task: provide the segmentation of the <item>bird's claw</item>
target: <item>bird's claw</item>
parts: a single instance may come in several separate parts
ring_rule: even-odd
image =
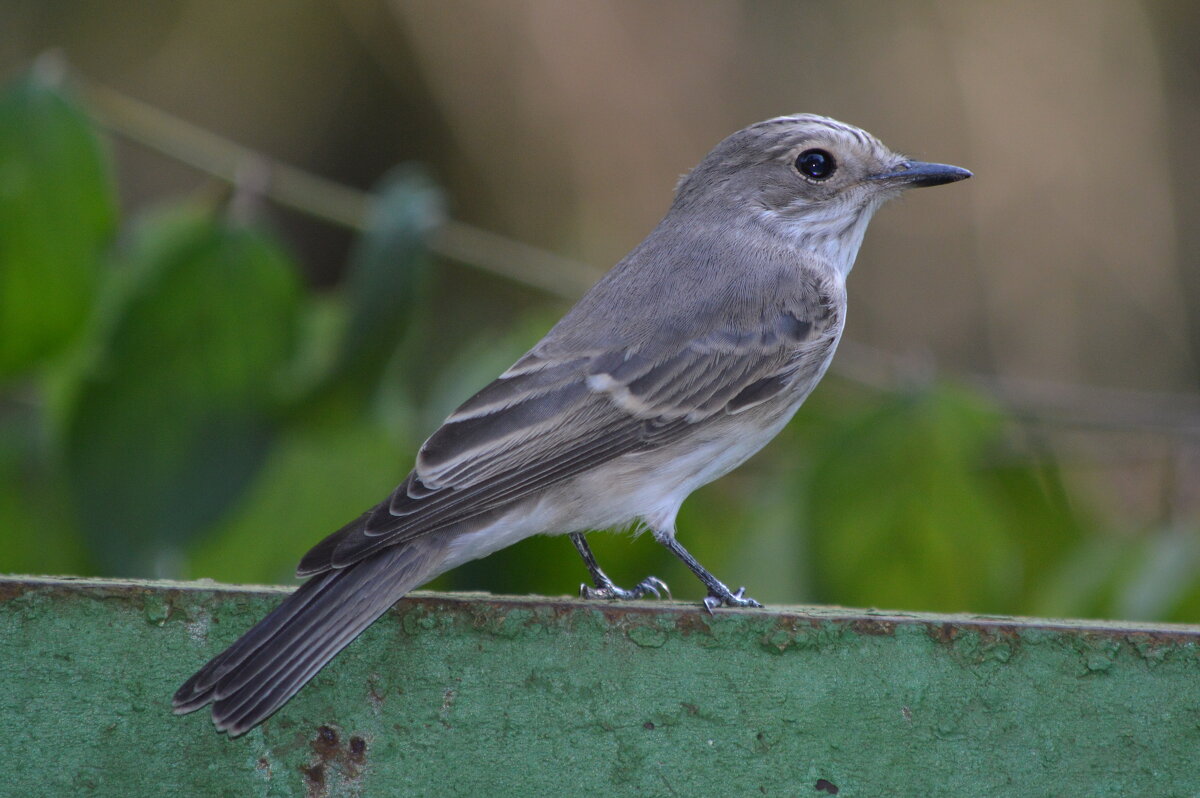
[[[745,596],[745,587],[741,587],[735,592],[731,592],[726,589],[724,593],[711,592],[703,599],[703,605],[711,616],[714,609],[724,606],[733,607],[756,607],[761,608],[763,605],[755,599]]]
[[[641,595],[651,594],[657,599],[661,599],[664,593],[668,600],[672,598],[671,592],[669,586],[662,580],[654,576],[648,576],[635,586],[634,592],[640,592]]]
[[[636,600],[651,595],[657,599],[662,598],[662,594],[666,594],[667,598],[671,598],[670,590],[666,583],[657,577],[649,576],[630,589],[621,588],[610,581],[596,586],[592,586],[585,583],[580,585],[580,597],[586,599],[615,600]]]

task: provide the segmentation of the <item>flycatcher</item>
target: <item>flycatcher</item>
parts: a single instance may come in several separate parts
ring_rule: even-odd
[[[666,586],[652,576],[631,589],[620,589],[599,568],[584,537],[585,531],[642,525],[694,572],[707,588],[704,608],[762,606],[739,590],[732,591],[702,567],[675,538],[675,515],[689,493],[740,465],[778,434],[826,372],[842,332],[846,307],[845,283],[872,215],[882,203],[913,187],[942,185],[972,176],[966,169],[904,158],[861,129],[828,118],[805,114],[769,119],[722,140],[678,185],[671,209],[650,235],[608,273],[518,362],[458,408],[420,448],[412,471],[386,499],[316,545],[301,561],[296,573],[309,579],[253,628],[181,686],[173,698],[177,714],[211,704],[215,727],[237,736],[274,713],[345,646],[405,594],[449,569],[537,534],[568,534],[583,557],[594,584],[581,589],[586,598],[623,599],[656,594]]]

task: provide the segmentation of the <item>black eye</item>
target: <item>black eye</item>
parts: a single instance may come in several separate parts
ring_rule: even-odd
[[[814,180],[825,180],[835,172],[837,165],[833,155],[822,149],[810,149],[801,153],[796,159],[795,166],[800,173]]]

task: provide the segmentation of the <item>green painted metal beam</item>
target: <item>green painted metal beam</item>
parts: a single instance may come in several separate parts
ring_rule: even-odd
[[[911,614],[802,607],[722,611],[711,617],[693,606],[667,602],[603,605],[560,599],[421,594],[405,600],[371,628],[269,722],[236,740],[215,733],[205,712],[175,718],[168,699],[178,684],[273,606],[285,590],[190,583],[0,578],[0,726],[4,750],[0,794],[19,796],[282,796],[305,795],[502,796],[1093,796],[1196,796],[1200,789],[1200,627]]]

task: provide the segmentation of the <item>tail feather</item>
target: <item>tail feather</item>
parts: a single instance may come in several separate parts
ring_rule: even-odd
[[[439,573],[445,547],[439,536],[427,536],[404,546],[387,549],[345,568],[328,571],[311,578],[224,652],[215,657],[180,687],[172,700],[177,714],[185,714],[212,703],[214,725],[236,737],[270,716],[308,682],[334,656],[405,594]]]
[[[223,701],[215,702],[213,710],[214,722],[219,729],[223,729],[236,736],[251,728],[284,704],[305,684],[322,669],[334,655],[351,642],[362,629],[347,629],[346,631],[309,653],[297,662],[289,664],[284,671],[274,676],[271,682],[256,690],[247,690],[237,694],[241,699],[237,705],[226,707]]]
[[[178,711],[190,711],[206,704],[215,688],[222,679],[270,641],[277,636],[315,601],[335,587],[335,573],[329,573],[308,581],[300,586],[275,609],[192,677],[175,694],[175,704]],[[185,694],[190,695],[196,703],[185,706],[182,702]]]
[[[371,578],[355,586],[356,595],[311,606],[310,612],[296,617],[253,657],[222,680],[215,694],[218,704],[214,709],[214,717],[218,719],[258,714],[251,704],[264,703],[290,685],[302,686],[335,655],[390,606],[393,586]],[[280,699],[281,703],[294,694],[293,690]]]
[[[305,612],[296,614],[276,628],[270,638],[234,666],[227,662],[223,667],[216,694],[218,699],[237,694],[248,685],[266,678],[280,679],[290,671],[299,659],[315,651],[322,649],[348,629],[352,629],[363,619],[369,617],[373,620],[379,616],[370,614],[391,593],[387,586],[378,586],[374,580],[365,580],[350,586],[358,596],[370,601],[356,601],[353,597],[340,595],[346,591],[325,591],[320,602],[308,602]],[[368,592],[374,593],[374,599]]]

